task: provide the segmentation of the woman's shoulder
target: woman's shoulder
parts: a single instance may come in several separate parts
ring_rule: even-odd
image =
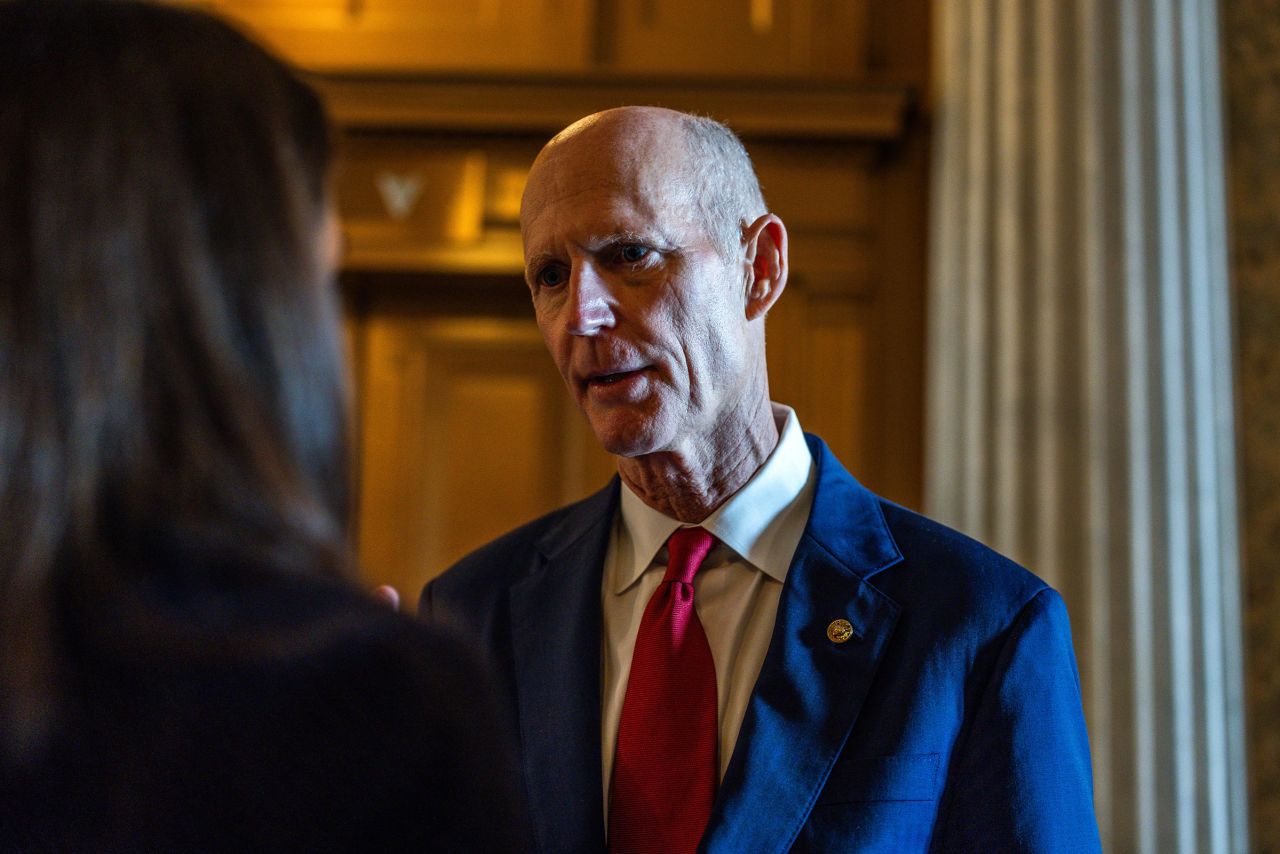
[[[227,703],[251,702],[256,709],[232,709],[230,724],[258,714],[267,722],[255,738],[279,790],[292,790],[271,821],[288,823],[287,811],[313,815],[317,804],[341,805],[341,815],[359,815],[356,821],[333,820],[327,839],[346,838],[350,847],[393,850],[406,840],[446,848],[461,845],[471,850],[516,850],[523,847],[521,797],[516,788],[512,739],[496,711],[495,693],[486,664],[461,637],[397,613],[358,590],[335,583],[296,580],[278,580],[242,594],[245,614],[261,609],[263,629],[276,640],[240,665],[251,685],[226,692]],[[307,834],[303,827],[294,827],[288,838]]]
[[[211,698],[223,697],[233,714],[240,698],[259,706],[276,702],[296,716],[295,723],[312,721],[326,730],[376,715],[384,728],[400,725],[420,733],[446,724],[454,718],[452,710],[480,701],[488,681],[486,664],[462,639],[446,630],[397,613],[350,584],[312,578],[274,577],[257,579],[185,607],[191,610],[182,620],[212,633],[206,655],[174,658],[175,676],[206,682],[201,689]],[[366,738],[369,733],[351,733],[356,738]]]
[[[518,794],[508,785],[515,777],[507,735],[493,715],[492,691],[485,665],[461,639],[394,612],[350,585],[308,578],[257,576],[214,588],[151,590],[152,639],[146,649],[120,654],[99,651],[83,685],[81,713],[60,741],[75,746],[50,768],[40,786],[56,803],[75,790],[78,802],[102,805],[93,815],[47,817],[71,839],[150,839],[160,846],[209,848],[208,834],[237,847],[324,850],[393,849],[477,842],[476,850],[505,847],[522,833]],[[504,819],[488,823],[496,799]]]
[[[473,664],[477,661],[455,634],[399,613],[349,582],[311,577],[256,577],[227,592],[225,601],[210,601],[192,606],[197,610],[218,611],[236,623],[227,627],[234,632],[262,637],[262,652],[287,656],[332,651],[393,654],[397,650],[418,662],[447,663],[460,655]]]

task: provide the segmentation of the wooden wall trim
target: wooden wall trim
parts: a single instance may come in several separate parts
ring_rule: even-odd
[[[649,104],[708,114],[726,122],[744,137],[841,141],[890,142],[906,135],[916,98],[912,87],[891,85],[811,84],[654,81],[591,79],[398,79],[374,77],[318,76],[311,78],[324,97],[337,124],[348,129],[549,134],[592,112],[627,104]]]

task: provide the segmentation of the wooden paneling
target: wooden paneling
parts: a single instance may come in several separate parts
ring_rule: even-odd
[[[795,143],[751,141],[750,152],[769,207],[783,216],[792,231],[814,231],[866,236],[874,220],[873,188],[867,177],[872,165],[867,146],[832,145],[815,142]]]
[[[809,292],[869,296],[873,291],[876,210],[874,149],[866,145],[807,140],[801,141],[751,141],[748,146],[770,210],[778,214],[789,228],[791,268],[803,280]]]
[[[923,508],[924,455],[925,285],[928,245],[927,207],[930,148],[930,129],[926,119],[874,170],[873,219],[874,248],[869,260],[875,294],[867,321],[875,332],[874,366],[869,376],[871,398],[876,406],[865,415],[869,446],[876,451],[858,475],[876,490],[907,507]]]
[[[437,73],[442,72],[593,74],[711,78],[860,80],[868,76],[870,12],[869,0],[501,0],[174,0],[213,9],[241,22],[302,67],[321,72]]]
[[[599,488],[613,468],[611,460],[594,445],[547,355],[532,319],[485,315],[482,304],[441,310],[431,300],[400,293],[373,297],[361,322],[359,482],[358,538],[361,563],[370,583],[387,583],[411,592],[458,557],[535,515]]]
[[[480,242],[484,232],[486,154],[479,150],[445,150],[426,148],[399,137],[361,137],[352,138],[344,147],[339,197],[343,224],[351,248],[359,252],[395,248],[410,243],[465,245]]]
[[[582,72],[592,54],[593,24],[591,0],[349,0],[196,0],[197,4],[212,9],[248,26],[270,45],[304,68],[327,72],[446,72],[469,71],[538,72]]]
[[[594,77],[583,79],[529,77],[497,80],[482,77],[394,79],[327,75],[312,80],[322,93],[335,120],[348,129],[452,133],[529,134],[535,142],[534,151],[553,134],[579,118],[604,109],[631,104],[651,104],[713,116],[730,124],[740,134],[763,139],[889,143],[901,139],[909,127],[916,91],[903,83],[879,82],[873,85],[828,81],[712,82],[692,87],[687,81]]]
[[[805,430],[820,435],[850,470],[865,480],[866,462],[874,457],[875,449],[868,444],[868,421],[876,403],[868,397],[868,374],[875,362],[869,350],[874,337],[867,324],[869,312],[862,300],[816,296],[806,290],[803,280],[797,278],[771,312],[767,321],[770,386],[772,398],[795,407]]]
[[[698,77],[733,76],[759,78],[793,77],[857,79],[865,74],[867,46],[867,4],[861,0],[715,0],[602,0],[599,50],[603,66],[623,73],[680,75]]]

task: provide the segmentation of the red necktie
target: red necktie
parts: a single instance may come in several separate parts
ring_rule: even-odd
[[[646,607],[639,628],[621,715],[613,771],[609,820],[609,847],[613,854],[678,854],[695,851],[708,821],[717,781],[717,697],[715,669],[707,639],[694,607],[693,577],[716,540],[703,528],[681,528],[668,539],[668,566],[665,576]]]

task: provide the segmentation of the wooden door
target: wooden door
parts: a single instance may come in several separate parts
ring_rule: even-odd
[[[407,596],[415,596],[425,581],[471,550],[542,513],[600,488],[613,473],[613,461],[596,445],[547,354],[528,307],[523,284],[514,277],[485,285],[468,279],[400,289],[376,285],[362,307],[355,337],[359,414],[357,537],[360,561],[369,584],[392,584]]]

